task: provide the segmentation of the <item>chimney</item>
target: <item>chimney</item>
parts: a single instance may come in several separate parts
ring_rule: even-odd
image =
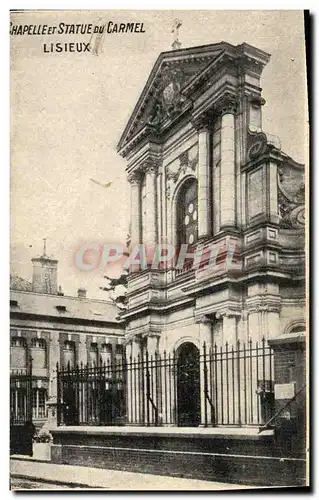
[[[46,294],[57,294],[57,268],[58,260],[51,258],[46,255],[46,247],[44,243],[44,248],[43,255],[39,257],[31,259],[33,266],[32,291],[34,292]]]
[[[78,296],[78,298],[83,299],[83,298],[85,299],[86,298],[86,294],[87,292],[85,288],[79,288],[77,292]]]

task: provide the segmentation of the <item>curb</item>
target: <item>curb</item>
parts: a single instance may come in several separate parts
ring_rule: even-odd
[[[94,486],[86,484],[73,482],[61,481],[50,479],[41,478],[37,476],[18,474],[19,473],[14,473],[10,475],[10,478],[21,479],[33,481],[40,483],[55,484],[53,485],[62,486],[67,486],[71,488],[75,488],[98,489],[109,489],[108,487]]]

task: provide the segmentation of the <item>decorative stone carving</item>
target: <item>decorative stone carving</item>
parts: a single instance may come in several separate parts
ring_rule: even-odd
[[[144,169],[143,169],[145,173],[148,173],[154,175],[156,174],[158,170],[158,166],[157,164],[152,162],[153,163],[147,163],[144,165]]]
[[[128,176],[128,182],[130,182],[132,184],[139,184],[141,179],[141,176],[139,171],[137,171],[130,173]]]
[[[293,191],[293,182],[291,187],[285,181],[285,173],[283,168],[279,168],[278,173],[278,202],[280,217],[281,217],[280,222],[281,227],[289,229],[298,228],[304,228],[305,224],[305,187],[304,182],[301,182],[295,191]]]
[[[211,109],[198,116],[192,118],[191,122],[194,128],[198,131],[205,129],[209,130],[213,128],[214,113],[212,109]]]
[[[262,155],[266,151],[267,147],[267,135],[263,132],[252,131],[248,128],[247,137],[247,161],[252,160]]]
[[[211,324],[212,321],[211,320],[208,316],[204,315],[200,316],[195,319],[196,324]]]
[[[198,162],[198,152],[196,156],[196,157],[190,160],[189,158],[189,154],[188,150],[184,152],[179,156],[179,158],[180,164],[176,172],[172,172],[167,166],[167,180],[173,180],[174,183],[176,183],[180,175],[185,175],[186,172],[188,168],[189,168],[195,172]]]
[[[247,161],[253,160],[257,158],[269,150],[274,149],[281,150],[281,144],[279,138],[276,136],[265,132],[259,129],[251,130],[248,126],[247,133]]]
[[[168,119],[179,113],[186,99],[180,92],[183,83],[185,82],[186,78],[185,72],[180,68],[169,68],[167,65],[162,72],[160,81],[158,83],[157,88],[154,94],[152,107],[148,119],[147,124],[155,127],[159,127],[165,119]]]
[[[236,114],[238,107],[238,103],[236,98],[233,94],[227,93],[221,97],[221,98],[214,106],[214,110],[215,114],[217,114],[221,115],[230,113],[232,114]]]

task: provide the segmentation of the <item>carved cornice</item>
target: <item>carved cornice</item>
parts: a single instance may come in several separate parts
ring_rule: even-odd
[[[213,126],[214,111],[211,109],[195,117],[192,117],[191,121],[192,125],[198,132],[202,130],[211,130]]]
[[[224,309],[220,310],[215,313],[215,317],[217,320],[221,319],[225,317],[241,317],[241,312],[233,309]]]

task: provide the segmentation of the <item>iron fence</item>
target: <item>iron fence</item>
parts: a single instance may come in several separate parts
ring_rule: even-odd
[[[10,425],[22,425],[28,422],[32,422],[32,359],[30,355],[27,359],[26,368],[11,370],[10,377]]]
[[[177,351],[150,354],[146,349],[136,357],[128,356],[121,361],[111,361],[106,364],[101,361],[96,365],[79,365],[74,368],[69,367],[57,368],[58,396],[58,425],[135,425],[148,426],[171,425],[185,426],[250,425],[262,425],[270,419],[274,412],[273,352],[264,339],[260,344],[250,341],[246,344],[238,343],[234,346],[207,346],[205,343],[199,351],[193,343],[186,343]]]

